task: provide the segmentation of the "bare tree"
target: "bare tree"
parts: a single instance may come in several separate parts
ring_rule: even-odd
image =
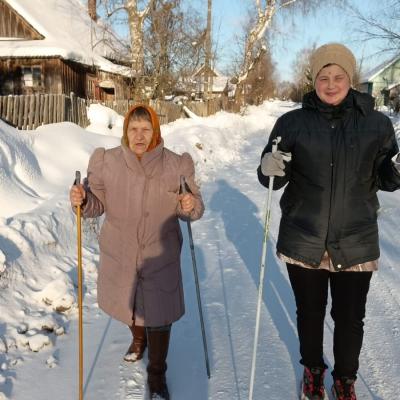
[[[202,28],[204,25],[203,21],[199,15],[195,10],[191,9],[186,13],[182,12],[181,0],[156,0],[150,13],[149,22],[145,28],[145,58],[146,72],[152,76],[153,88],[153,97],[158,97],[163,95],[172,93],[178,81],[192,75],[194,71],[199,65],[200,61],[203,57],[204,51],[205,32]]]
[[[374,9],[369,9],[369,11],[361,10],[354,6],[349,6],[353,20],[355,21],[355,26],[354,30],[360,42],[371,41],[376,42],[377,48],[379,48],[379,52],[394,52],[398,53],[400,50],[400,28],[399,24],[400,16],[400,0],[381,0]]]
[[[275,96],[276,90],[276,80],[275,65],[273,64],[271,54],[267,51],[261,51],[257,59],[254,60],[253,67],[250,71],[245,81],[244,94],[244,99],[246,104],[253,104],[258,105],[267,99]]]
[[[313,46],[308,48],[304,48],[299,51],[296,55],[295,62],[293,63],[294,79],[290,95],[291,100],[298,102],[302,100],[304,94],[310,91],[314,88],[312,80],[311,69],[311,57],[316,48],[316,44],[313,44]]]

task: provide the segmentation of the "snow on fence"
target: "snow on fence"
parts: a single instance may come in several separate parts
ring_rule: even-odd
[[[73,122],[85,128],[89,123],[87,116],[85,100],[77,97],[72,93],[69,97],[63,94],[44,94],[0,96],[0,118],[19,129],[34,129],[41,125],[66,121]]]
[[[161,125],[177,120],[183,116],[182,111],[182,106],[168,101],[154,100],[150,100],[145,102],[155,109],[159,118]],[[100,102],[101,104],[116,111],[120,115],[124,116],[127,112],[136,102],[133,100],[108,100]],[[99,101],[91,99],[87,101],[88,105],[93,104],[99,103]]]
[[[87,108],[90,104],[99,103],[114,110],[120,115],[124,115],[135,102],[132,100],[109,100],[104,101],[84,99],[78,97],[71,93],[70,96],[63,94],[44,94],[0,96],[0,118],[17,128],[25,130],[30,129],[36,129],[39,125],[68,121],[75,123],[84,128],[90,124],[87,115]],[[221,110],[234,111],[229,103],[222,101],[219,97],[205,102],[183,101],[185,102],[177,104],[171,101],[151,100],[148,102],[155,110],[159,117],[161,124],[165,124],[185,116],[182,110],[183,104],[195,114],[199,116],[206,116],[214,114]]]

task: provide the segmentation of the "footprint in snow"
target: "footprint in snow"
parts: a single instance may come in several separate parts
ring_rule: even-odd
[[[119,368],[121,377],[120,378],[120,389],[119,391],[121,400],[142,400],[146,399],[146,387],[145,382],[146,372],[144,363],[142,362],[133,363],[123,362]]]

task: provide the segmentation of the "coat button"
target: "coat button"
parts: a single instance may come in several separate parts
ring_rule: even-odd
[[[339,263],[337,266],[338,269],[341,269],[342,267],[341,263],[340,265]]]

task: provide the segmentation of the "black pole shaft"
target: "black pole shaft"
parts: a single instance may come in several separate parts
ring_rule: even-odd
[[[192,261],[196,289],[197,301],[201,327],[203,343],[203,347],[205,356],[205,360],[207,373],[208,378],[210,379],[210,370],[207,345],[203,316],[200,290],[198,275],[194,245],[190,220],[188,220],[187,223],[188,232]],[[187,193],[185,180],[184,176],[181,176],[181,191],[183,194]]]

